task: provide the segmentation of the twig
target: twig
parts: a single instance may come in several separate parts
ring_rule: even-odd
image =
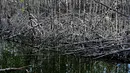
[[[113,11],[126,17],[130,17],[127,15],[122,13],[117,11],[117,10],[110,7],[98,1],[94,0],[95,2],[104,6],[110,9],[110,10],[114,10]]]
[[[17,68],[10,68],[0,69],[0,72],[5,71],[12,71],[21,70],[25,69],[30,66],[29,64],[29,66],[25,66]]]

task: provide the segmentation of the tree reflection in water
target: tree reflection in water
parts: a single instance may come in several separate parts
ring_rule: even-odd
[[[130,64],[128,64],[128,73],[130,73]]]
[[[33,54],[31,51],[33,50],[33,48],[21,45],[18,44],[5,42],[3,46],[0,48],[3,48],[2,53],[1,51],[0,66],[1,69],[8,68],[17,68],[25,66],[29,66],[28,67],[22,70],[10,71],[9,72],[10,73],[43,73],[130,73],[130,64],[121,64],[108,62],[102,61],[98,61],[92,60],[85,58],[72,55],[62,55],[57,52],[48,51],[44,51]],[[8,72],[3,72],[4,73],[8,73]],[[0,73],[2,73],[1,71]]]

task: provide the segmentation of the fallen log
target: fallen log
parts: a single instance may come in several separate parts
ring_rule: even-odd
[[[111,53],[104,54],[94,58],[95,59],[97,59],[110,55],[121,52],[126,51],[130,51],[130,48],[126,48],[128,49],[123,49],[115,51],[109,52]]]

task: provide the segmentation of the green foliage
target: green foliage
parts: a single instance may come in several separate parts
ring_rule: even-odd
[[[13,53],[12,55],[11,52],[6,50],[3,50],[2,55],[2,59],[0,59],[2,67],[2,68],[15,67],[20,67],[24,65],[23,61],[24,61],[23,57],[17,56],[16,57]]]
[[[4,44],[2,45],[6,46],[2,48],[4,49],[2,50],[0,62],[1,62],[0,65],[2,65],[2,68],[15,67],[19,67],[24,66],[24,61],[23,63],[24,59],[23,57],[18,55],[17,52],[18,48],[14,47],[14,44],[13,43],[9,43],[9,41],[7,44],[6,40]]]

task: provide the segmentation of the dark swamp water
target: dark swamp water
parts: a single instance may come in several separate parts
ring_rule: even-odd
[[[48,51],[44,51],[33,54],[31,51],[35,50],[33,48],[21,45],[12,43],[9,43],[4,41],[0,43],[0,69],[11,68],[21,68],[23,69],[14,70],[4,71],[0,71],[0,73],[130,73],[130,64],[126,63],[120,63],[112,62],[114,61],[109,62],[102,60],[92,60],[85,58],[73,55],[62,55],[56,52]]]

